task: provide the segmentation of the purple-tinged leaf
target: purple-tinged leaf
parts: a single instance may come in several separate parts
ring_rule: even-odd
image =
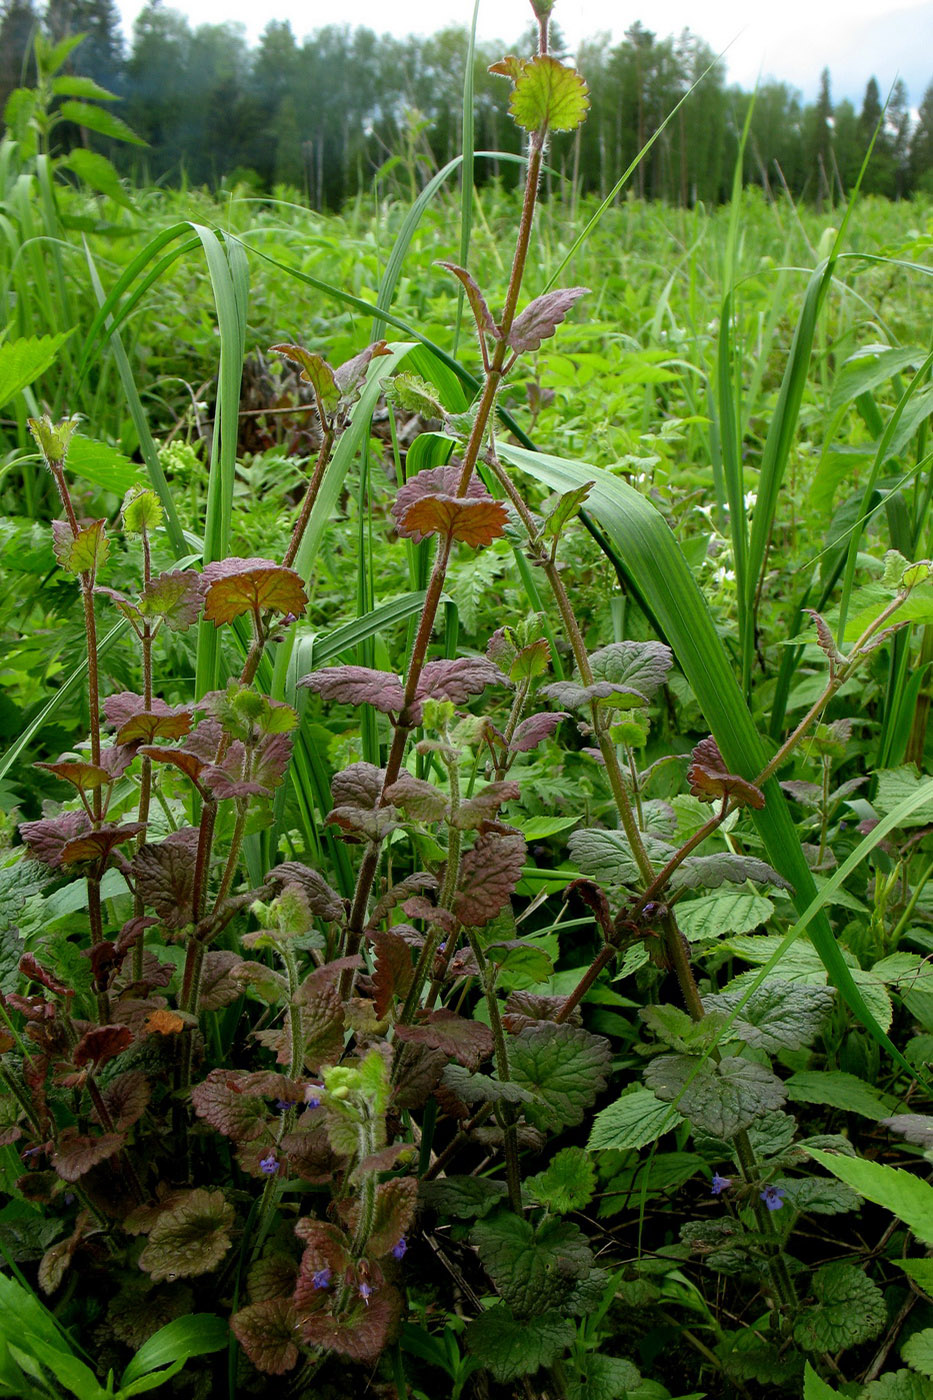
[[[106,586],[96,585],[94,590],[95,594],[108,598],[116,607],[120,613],[134,624],[141,617],[138,607],[121,592]]]
[[[513,349],[524,352],[538,350],[543,340],[553,335],[558,324],[562,322],[577,300],[590,290],[582,286],[566,289],[556,289],[534,299],[513,322],[506,341]]]
[[[761,810],[765,805],[764,794],[752,782],[729,772],[715,739],[711,736],[699,743],[692,752],[692,762],[686,773],[691,793],[702,802],[711,803],[717,799],[728,798],[731,807],[746,806]]]
[[[665,683],[673,663],[673,654],[669,647],[657,641],[638,642],[627,640],[611,644],[591,654],[589,660],[594,680],[610,682],[628,692],[640,695],[647,703]]]
[[[100,762],[101,766],[107,773],[110,781],[115,781],[123,775],[129,767],[136,755],[136,746],[135,742],[128,743],[119,741],[101,750]]]
[[[133,1070],[117,1075],[110,1080],[102,1092],[105,1107],[116,1130],[121,1133],[127,1132],[142,1116],[148,1106],[152,1092],[148,1077],[142,1070]]]
[[[813,621],[817,634],[817,642],[829,661],[832,673],[838,666],[846,664],[846,658],[838,649],[832,631],[821,615],[813,609],[803,609]]]
[[[334,378],[344,400],[354,400],[358,389],[362,383],[369,365],[372,359],[392,355],[385,340],[379,340],[366,347],[363,351],[345,362],[334,370]]]
[[[21,956],[17,969],[30,981],[43,986],[57,996],[70,996],[74,994],[74,990],[59,980],[47,969],[40,963],[33,952],[27,951]]]
[[[366,1244],[367,1257],[372,1260],[379,1260],[390,1254],[400,1240],[408,1231],[413,1221],[418,1193],[418,1183],[415,1177],[403,1176],[379,1183],[376,1188],[375,1211],[372,1230]],[[398,1152],[398,1146],[390,1150]]]
[[[444,818],[448,810],[448,802],[445,794],[433,785],[403,770],[398,780],[386,790],[386,797],[389,802],[405,811],[409,817],[415,820],[428,823],[436,823]]]
[[[136,837],[145,829],[145,825],[137,822],[118,825],[107,824],[78,836],[66,843],[61,852],[61,863],[66,865],[90,861],[99,862],[105,861],[116,847]]]
[[[331,780],[331,795],[335,806],[354,806],[371,809],[378,806],[384,780],[384,770],[366,762],[357,762],[335,773]]]
[[[384,1283],[368,1297],[355,1299],[345,1311],[335,1316],[327,1308],[309,1313],[302,1318],[301,1337],[306,1344],[345,1356],[354,1361],[370,1364],[375,1363],[397,1330],[402,1314],[402,1298],[397,1289]]]
[[[144,746],[138,749],[140,755],[150,758],[153,762],[166,764],[178,768],[181,773],[192,782],[199,785],[202,773],[208,764],[204,759],[189,748],[172,748],[160,746]]]
[[[405,901],[402,905],[403,912],[410,918],[422,920],[429,925],[434,925],[449,933],[456,932],[459,921],[450,911],[435,905],[426,898],[419,896],[413,896]]]
[[[439,887],[436,876],[424,871],[416,871],[389,889],[377,902],[372,911],[370,918],[370,926],[374,928],[398,905],[415,893],[424,890],[435,891]]]
[[[62,852],[72,840],[90,830],[92,822],[83,811],[65,813],[57,817],[20,824],[19,832],[30,853],[35,859],[52,868],[60,868],[63,863]]]
[[[334,1225],[308,1217],[302,1217],[295,1225],[295,1233],[305,1246],[300,1265],[294,1296],[295,1306],[303,1316],[307,1310],[316,1310],[323,1306],[330,1280],[341,1281],[351,1264],[349,1241],[343,1232]],[[328,1273],[330,1277],[326,1283],[324,1278]]]
[[[398,676],[366,667],[350,665],[342,665],[311,673],[299,679],[298,684],[313,690],[325,700],[350,705],[370,704],[383,713],[398,712],[404,705],[404,688]]]
[[[555,1022],[563,1010],[569,998],[561,996],[535,994],[529,991],[520,990],[511,992],[507,999],[503,1016],[503,1024],[509,1032],[516,1034],[527,1027],[544,1022]],[[565,1023],[576,1025],[582,1024],[582,1014],[579,1007],[575,1007]]]
[[[432,535],[439,534],[477,548],[485,547],[504,535],[504,529],[508,516],[504,503],[491,497],[484,499],[460,498],[437,494],[432,494],[414,502],[407,510],[399,527],[399,534],[419,542]]]
[[[438,260],[435,265],[443,268],[453,274],[461,283],[466,293],[478,330],[483,333],[499,338],[497,329],[484,297],[476,281],[468,271],[452,262]]]
[[[370,935],[375,959],[375,968],[372,979],[375,1013],[381,1019],[387,1015],[392,1006],[394,998],[403,998],[407,993],[413,979],[414,969],[410,947],[404,939],[390,932]]]
[[[454,905],[454,913],[466,926],[475,927],[488,923],[508,904],[520,878],[527,848],[522,836],[491,833],[479,837],[461,861],[458,890]]]
[[[74,534],[70,524],[65,521],[52,521],[53,550],[60,565],[68,572],[75,575],[88,573],[93,576],[106,561],[109,553],[109,544],[105,532],[106,520],[101,519],[91,522]]]
[[[118,744],[143,743],[150,744],[156,739],[178,739],[187,735],[191,728],[191,711],[183,706],[171,707],[154,700],[152,711],[140,710],[120,724],[116,734]]]
[[[230,1318],[230,1327],[251,1362],[263,1374],[281,1376],[294,1369],[300,1354],[295,1341],[299,1321],[297,1312],[290,1298],[275,1297],[254,1303],[239,1311]]]
[[[333,368],[329,364],[320,354],[308,351],[299,346],[291,344],[278,344],[270,347],[271,352],[278,353],[301,368],[300,379],[311,384],[315,394],[326,413],[330,413],[338,406],[340,399],[340,390],[335,377]]]
[[[776,888],[790,890],[794,888],[781,875],[765,862],[757,858],[729,851],[703,856],[688,856],[675,871],[671,879],[671,889],[717,888],[724,882],[743,884],[747,879],[762,885],[772,885]]]
[[[287,615],[301,616],[307,605],[307,598],[300,578],[294,570],[261,558],[228,558],[205,565],[202,578],[206,592],[204,616],[218,627],[245,613],[259,614],[271,610]]]
[[[346,910],[340,896],[323,878],[318,872],[298,862],[283,862],[270,871],[268,878],[286,888],[290,885],[296,885],[304,894],[311,914],[329,922],[337,922],[344,918]]]
[[[486,787],[472,797],[464,800],[450,818],[451,827],[461,830],[475,830],[485,822],[495,820],[501,807],[510,802],[517,800],[520,794],[520,788],[518,782],[510,781],[488,783]]]
[[[118,1133],[107,1133],[95,1137],[78,1133],[75,1128],[67,1128],[62,1133],[52,1154],[52,1163],[59,1176],[70,1184],[76,1182],[94,1167],[112,1157],[124,1145],[125,1137]]]
[[[245,979],[242,973],[246,965],[239,954],[229,950],[213,949],[205,953],[198,1006],[199,1011],[215,1011],[233,1002],[244,990]]]
[[[82,1036],[71,1055],[72,1063],[79,1068],[91,1064],[97,1069],[121,1054],[133,1044],[134,1035],[127,1025],[111,1023],[103,1026],[93,1027]]]
[[[458,495],[461,469],[458,464],[422,470],[408,480],[397,492],[391,511],[400,530],[409,510],[416,503],[432,496],[440,496],[446,499],[473,500],[492,500],[479,477],[475,474],[471,476],[466,493],[462,496]]]
[[[192,1103],[198,1117],[202,1118],[218,1131],[240,1143],[252,1141],[262,1136],[270,1119],[270,1110],[262,1095],[254,1091],[247,1074],[243,1071],[215,1069],[208,1074],[207,1079],[192,1090]]]
[[[619,688],[606,681],[595,682],[591,685],[584,685],[574,681],[559,681],[540,688],[538,694],[570,710],[577,710],[589,705],[595,700],[606,699],[617,694]]]
[[[571,717],[567,711],[556,711],[552,712],[540,712],[529,716],[518,724],[508,745],[511,752],[527,752],[535,748],[545,739],[555,732],[561,721]]]
[[[475,1069],[493,1050],[492,1032],[484,1024],[458,1016],[451,1010],[443,1009],[430,1013],[415,1025],[396,1025],[395,1036],[402,1041],[425,1045],[432,1049],[439,1049],[468,1068]]]
[[[170,630],[179,632],[186,630],[198,620],[203,603],[205,586],[203,576],[188,570],[174,570],[159,574],[143,587],[139,597],[138,611],[141,616],[147,618],[161,618]]]
[[[424,667],[416,692],[416,700],[420,701],[428,697],[441,700],[448,700],[455,704],[461,704],[491,685],[508,686],[508,680],[499,669],[484,657],[472,657],[467,656],[449,660],[439,660],[428,662]]]
[[[69,783],[81,793],[91,792],[111,782],[111,777],[105,768],[89,762],[79,761],[60,760],[54,763],[46,762],[39,762],[34,765],[49,772],[61,780]]]
[[[161,843],[145,843],[136,854],[132,862],[137,882],[137,892],[143,903],[153,908],[167,929],[181,929],[191,922],[194,871],[199,831],[195,828],[183,828],[171,834]]]
[[[139,1259],[139,1267],[155,1281],[197,1276],[216,1270],[231,1246],[230,1232],[235,1222],[235,1212],[220,1190],[210,1191],[199,1188],[185,1193],[180,1201],[161,1213],[149,1233],[148,1242]]]

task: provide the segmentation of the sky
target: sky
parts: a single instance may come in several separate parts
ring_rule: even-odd
[[[933,0],[800,0],[782,0],[777,4],[752,0],[630,0],[557,0],[554,16],[571,48],[581,40],[607,32],[615,42],[638,19],[661,39],[689,27],[718,52],[726,50],[727,79],[751,90],[760,75],[786,81],[812,100],[816,93],[822,67],[830,67],[833,101],[847,97],[859,106],[869,78],[875,75],[883,98],[898,75],[907,85],[912,106],[916,108],[933,76]],[[167,6],[184,12],[192,26],[232,21],[244,24],[249,42],[254,43],[270,19],[289,20],[298,39],[330,22],[367,27],[379,32],[429,34],[446,25],[469,25],[473,0],[346,0],[335,5],[310,0],[268,0],[260,6],[253,0],[163,0]],[[528,0],[479,0],[478,36],[514,45],[533,17]],[[127,37],[144,0],[118,0]]]

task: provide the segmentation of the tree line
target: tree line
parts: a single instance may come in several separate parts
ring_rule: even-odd
[[[49,0],[41,14],[31,0],[0,2],[0,111],[14,88],[31,84],[31,44],[38,29],[54,42],[77,32],[87,36],[69,60],[73,70],[123,98],[119,112],[149,147],[106,149],[122,170],[140,180],[217,185],[223,180],[246,179],[263,191],[281,184],[299,189],[315,208],[334,208],[375,182],[415,193],[431,172],[461,152],[466,31],[448,28],[426,39],[379,36],[368,29],[329,25],[299,42],[287,22],[270,20],[256,47],[248,47],[243,27],[233,23],[191,27],[184,15],[153,0],[138,15],[130,47],[125,46],[114,0]],[[573,136],[555,137],[549,156],[549,181],[572,180],[575,191],[605,195],[693,84],[701,80],[634,171],[631,186],[640,197],[685,205],[728,200],[742,134],[751,109],[743,160],[744,180],[820,203],[846,199],[883,113],[882,95],[872,77],[859,110],[849,99],[833,102],[829,70],[823,70],[817,100],[807,104],[786,82],[765,81],[754,96],[726,82],[724,69],[704,40],[689,31],[664,39],[635,23],[618,44],[601,38],[584,43],[574,58],[590,85],[591,117]],[[933,189],[933,81],[911,122],[908,91],[898,80],[884,114],[862,189],[894,199]],[[518,133],[504,111],[504,83],[486,71],[502,48],[486,44],[475,51],[474,147],[479,151],[519,154]],[[477,161],[476,181],[518,182],[517,166],[491,157]],[[65,138],[94,145],[99,137],[67,129]],[[523,53],[530,41],[523,35],[513,47]]]

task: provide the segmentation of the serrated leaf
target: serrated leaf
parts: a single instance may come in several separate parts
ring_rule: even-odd
[[[857,1076],[836,1070],[799,1071],[789,1077],[785,1084],[787,1095],[792,1102],[817,1104],[853,1113],[881,1122],[889,1113],[891,1101]]]
[[[582,1121],[585,1113],[605,1086],[609,1073],[611,1061],[609,1042],[581,1028],[565,1024],[543,1023],[527,1028],[508,1041],[511,1079],[535,1095],[535,1102],[526,1107],[525,1114],[530,1122],[546,1131],[575,1125]]]
[[[499,1303],[484,1312],[469,1325],[466,1332],[467,1346],[480,1363],[489,1369],[497,1380],[505,1383],[549,1365],[572,1344],[575,1334],[574,1324],[555,1311],[530,1319],[517,1319],[505,1304]]]
[[[821,615],[812,609],[803,609],[812,619],[817,632],[818,644],[830,663],[831,671],[837,666],[845,664],[846,658],[838,649],[832,631]]]
[[[236,1215],[221,1191],[198,1188],[184,1193],[170,1208],[161,1212],[149,1233],[147,1245],[139,1259],[139,1267],[155,1281],[173,1281],[177,1278],[199,1276],[218,1267],[231,1245],[230,1233]]]
[[[582,1209],[592,1200],[596,1186],[596,1173],[594,1164],[585,1150],[578,1147],[568,1147],[560,1150],[552,1159],[546,1170],[526,1179],[525,1185],[535,1199],[556,1213],[563,1214]]]
[[[808,1177],[796,1179],[781,1178],[779,1184],[786,1197],[797,1211],[801,1213],[832,1215],[844,1213],[859,1209],[861,1203],[857,1193],[838,1180],[822,1177]]]
[[[502,1081],[488,1074],[474,1073],[460,1064],[448,1065],[444,1068],[443,1081],[465,1104],[484,1103],[506,1103],[517,1104],[533,1102],[534,1096],[529,1090],[511,1081]]]
[[[535,298],[513,322],[507,337],[507,343],[514,349],[521,352],[537,350],[544,339],[550,338],[576,302],[591,289],[584,287],[576,287],[567,289],[556,289]]]
[[[125,1139],[121,1133],[105,1133],[97,1136],[83,1135],[72,1129],[66,1129],[61,1135],[51,1158],[55,1170],[62,1179],[70,1183],[76,1182],[92,1168],[109,1159],[123,1146]]]
[[[172,631],[184,631],[197,621],[202,606],[204,585],[203,576],[189,570],[176,570],[161,573],[151,580],[141,591],[137,606],[141,617],[160,617]]]
[[[207,564],[201,576],[205,591],[204,617],[218,627],[246,613],[258,616],[264,611],[272,610],[287,615],[301,616],[307,605],[307,598],[300,578],[294,570],[261,558],[231,558]]]
[[[472,848],[463,855],[460,866],[458,890],[454,903],[454,913],[466,926],[475,927],[487,924],[508,904],[521,876],[526,850],[524,838],[517,835],[505,835],[494,832],[478,837]]]
[[[668,646],[656,641],[639,642],[628,640],[609,645],[591,654],[589,662],[595,680],[602,680],[635,690],[649,702],[665,683],[673,663],[673,654]]]
[[[465,290],[478,329],[485,334],[497,335],[496,327],[484,297],[476,281],[467,270],[450,261],[437,261],[435,265],[444,268],[458,278]]]
[[[877,773],[877,787],[873,805],[880,814],[886,815],[902,802],[916,793],[928,780],[922,779],[913,764],[907,764],[897,768],[881,770]],[[901,824],[904,828],[930,825],[933,821],[933,798],[917,807]]]
[[[137,892],[145,904],[152,908],[168,929],[184,928],[191,921],[194,872],[198,833],[195,828],[180,828],[158,844],[144,843],[137,852],[132,863],[137,882]]]
[[[748,932],[767,922],[775,910],[773,902],[764,896],[732,891],[723,891],[693,899],[680,901],[677,906],[678,925],[688,940],[698,942],[716,939],[726,934],[740,934]]]
[[[460,1219],[482,1218],[495,1208],[503,1204],[507,1191],[506,1184],[483,1177],[453,1176],[437,1180],[423,1181],[420,1187],[421,1198],[430,1207],[442,1215]]]
[[[75,575],[86,573],[95,574],[106,561],[109,555],[109,544],[105,532],[106,521],[102,519],[94,521],[74,534],[71,525],[64,521],[52,521],[53,548],[56,558],[64,570]]]
[[[682,1115],[668,1103],[660,1101],[654,1094],[644,1088],[637,1088],[599,1112],[595,1117],[587,1146],[589,1151],[604,1150],[634,1150],[655,1142],[665,1133],[674,1129],[683,1121]]]
[[[295,1367],[300,1353],[295,1341],[298,1318],[297,1312],[290,1298],[277,1297],[256,1302],[234,1314],[229,1321],[231,1329],[252,1363],[260,1372],[270,1375],[283,1375]]]
[[[854,1265],[836,1263],[819,1268],[814,1275],[811,1287],[816,1300],[803,1311],[794,1328],[794,1336],[800,1345],[811,1351],[834,1352],[846,1349],[877,1336],[886,1323],[887,1317],[883,1293],[865,1274],[862,1269]]]
[[[744,1005],[729,1029],[730,1037],[744,1040],[750,1046],[773,1053],[781,1049],[798,1050],[811,1045],[831,1011],[834,999],[834,989],[790,983],[779,979],[767,979]],[[730,1013],[745,994],[741,992],[726,992],[704,998],[704,1009],[708,1012]]]
[[[372,1260],[378,1260],[389,1254],[410,1228],[414,1215],[418,1193],[418,1180],[411,1176],[391,1178],[377,1185],[373,1224],[366,1246],[367,1256]]]
[[[435,388],[420,376],[413,373],[405,372],[394,375],[386,387],[386,400],[405,412],[420,414],[424,419],[443,418],[445,412],[443,406],[437,396]]]
[[[550,712],[542,712],[528,716],[516,726],[509,745],[509,752],[527,752],[535,748],[545,739],[555,732],[562,720],[569,718],[569,713],[564,711],[554,711]]]
[[[629,1393],[636,1394],[641,1388],[641,1377],[635,1366],[629,1361],[622,1358],[588,1352],[584,1364],[584,1379],[578,1382],[571,1382],[568,1392],[569,1400],[625,1400]]]
[[[640,880],[640,872],[624,832],[613,830],[582,829],[572,833],[568,841],[571,858],[576,868],[599,883],[612,886],[621,885],[637,885]],[[673,853],[673,847],[643,833],[643,840],[649,857],[665,860]]]
[[[572,131],[582,123],[589,107],[588,89],[582,77],[575,69],[563,65],[549,55],[539,55],[521,65],[521,71],[514,75],[514,86],[509,109],[517,124],[528,132],[544,130]]]
[[[606,681],[599,681],[589,685],[584,685],[576,681],[559,681],[540,688],[538,694],[570,710],[578,710],[590,705],[596,700],[606,699],[620,695],[634,696],[639,704],[644,704],[644,698],[631,690],[621,689]]]
[[[306,350],[299,346],[290,344],[278,344],[270,347],[270,352],[279,354],[301,367],[300,379],[310,384],[326,412],[331,412],[338,406],[341,395],[333,369],[321,355]]]
[[[933,1400],[933,1385],[918,1374],[905,1368],[885,1374],[878,1379],[869,1383],[860,1394],[859,1400]],[[815,1400],[822,1400],[819,1395]]]
[[[761,885],[771,885],[776,888],[791,890],[790,884],[769,865],[761,859],[729,851],[700,856],[687,856],[675,871],[670,881],[672,889],[717,888],[724,883],[741,884],[748,880]]]
[[[5,405],[52,366],[59,351],[72,333],[68,332],[38,337],[23,337],[7,341],[0,345],[0,408]],[[54,460],[62,460],[64,452]],[[37,429],[32,429],[35,435]]]
[[[885,1208],[906,1224],[921,1243],[933,1246],[933,1186],[908,1171],[859,1158],[829,1153],[816,1148],[808,1148],[809,1155],[863,1197]]]
[[[682,1054],[666,1054],[653,1059],[645,1069],[645,1082],[658,1098],[675,1103],[679,1111],[696,1127],[718,1138],[731,1138],[764,1112],[781,1107],[785,1100],[784,1085],[769,1069],[752,1061],[733,1056],[725,1057],[718,1063]]]
[[[593,483],[587,483],[579,487],[561,494],[556,504],[545,518],[541,532],[548,538],[559,539],[564,528],[578,513],[588,496]]]
[[[483,1265],[506,1304],[519,1316],[532,1317],[560,1304],[575,1281],[587,1275],[593,1263],[593,1256],[581,1231],[572,1223],[546,1218],[536,1229],[528,1219],[503,1210],[475,1224],[470,1239],[476,1247]]]
[[[485,547],[504,535],[504,527],[508,517],[504,503],[491,497],[487,500],[454,497],[434,494],[414,502],[405,513],[398,532],[418,543],[435,533],[477,548]]]
[[[125,122],[107,110],[85,102],[76,100],[67,100],[61,104],[59,115],[65,120],[110,139],[139,146],[147,146],[147,142],[135,134]]]
[[[119,174],[111,162],[100,153],[78,147],[70,151],[64,164],[76,173],[81,182],[91,189],[106,195],[125,208],[132,209],[132,203],[120,180]]]
[[[493,1047],[493,1037],[488,1027],[480,1022],[466,1019],[447,1009],[429,1012],[425,1021],[412,1025],[396,1025],[395,1036],[402,1041],[425,1045],[433,1049],[439,1049],[469,1069],[475,1069],[481,1061],[491,1054]]]
[[[691,793],[703,802],[711,803],[717,799],[729,798],[730,807],[746,806],[761,810],[765,804],[764,793],[750,781],[729,772],[715,739],[711,736],[699,743],[693,750],[687,776]]]
[[[249,1076],[243,1071],[215,1069],[192,1091],[192,1103],[198,1117],[202,1118],[218,1131],[240,1143],[251,1141],[261,1137],[266,1129],[269,1113],[265,1100],[251,1086]]]

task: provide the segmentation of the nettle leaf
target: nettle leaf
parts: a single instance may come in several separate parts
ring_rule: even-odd
[[[729,1031],[730,1037],[743,1040],[751,1046],[773,1053],[781,1049],[798,1050],[810,1045],[829,1016],[834,1001],[834,989],[789,982],[777,978],[766,980],[745,1004]],[[704,998],[703,1005],[707,1012],[731,1013],[745,993],[738,991],[718,994]]]
[[[482,1218],[504,1202],[507,1192],[506,1184],[483,1177],[461,1176],[453,1176],[436,1180],[422,1181],[420,1188],[421,1201],[441,1215],[458,1219]]]
[[[230,1232],[236,1216],[233,1207],[226,1201],[222,1191],[198,1188],[184,1193],[169,1209],[161,1212],[149,1233],[147,1245],[139,1259],[139,1267],[155,1281],[173,1281],[177,1278],[198,1276],[212,1271],[219,1265],[231,1246]]]
[[[555,732],[561,721],[570,717],[569,712],[563,711],[537,713],[527,717],[517,725],[509,745],[509,752],[527,752],[533,749]]]
[[[444,1083],[466,1104],[471,1105],[478,1102],[491,1103],[505,1102],[514,1104],[534,1102],[534,1094],[513,1081],[502,1081],[488,1074],[473,1073],[461,1065],[448,1064],[444,1070],[443,1077]]]
[[[505,835],[494,832],[479,836],[471,849],[461,859],[458,890],[454,903],[454,913],[466,926],[475,927],[487,924],[508,904],[521,876],[527,850],[524,839],[518,835]]]
[[[321,355],[306,350],[299,346],[290,344],[278,344],[270,347],[270,352],[280,354],[289,361],[300,366],[300,380],[310,383],[325,412],[330,412],[337,408],[341,394],[333,369]]]
[[[433,1049],[439,1049],[469,1069],[474,1069],[491,1054],[493,1047],[493,1037],[488,1027],[481,1022],[468,1020],[447,1009],[429,1012],[424,1021],[414,1025],[396,1025],[395,1036],[402,1041],[425,1045]]]
[[[204,616],[218,627],[246,613],[258,614],[270,610],[287,615],[301,616],[307,605],[307,598],[299,575],[293,570],[261,558],[228,558],[206,565],[201,576],[206,591]]]
[[[811,1287],[815,1300],[803,1310],[794,1327],[794,1338],[807,1350],[821,1352],[837,1352],[877,1337],[886,1324],[887,1316],[883,1293],[858,1266],[842,1263],[823,1266],[813,1275]]]
[[[176,570],[161,573],[152,579],[141,591],[137,606],[140,615],[147,618],[154,617],[161,618],[171,631],[184,631],[197,621],[201,611],[205,588],[203,576],[189,570]]]
[[[230,1327],[252,1363],[260,1371],[269,1375],[282,1375],[295,1368],[300,1354],[294,1338],[299,1324],[297,1311],[289,1297],[274,1297],[254,1303],[242,1309],[230,1318]]]
[[[340,665],[305,675],[298,681],[298,685],[311,689],[320,695],[323,700],[352,705],[370,704],[383,713],[399,712],[404,706],[404,688],[398,676],[394,674],[356,665]]]
[[[746,806],[761,810],[765,804],[764,794],[752,783],[730,772],[714,738],[710,736],[699,743],[692,752],[692,762],[686,773],[691,793],[703,802],[711,803],[717,799],[728,798],[731,807]]]
[[[550,55],[538,55],[527,61],[507,59],[502,62],[508,66],[505,70],[515,83],[509,109],[516,123],[529,133],[543,130],[572,131],[583,122],[590,104],[587,86],[581,75],[573,68],[563,65]],[[491,71],[504,71],[502,66],[494,65]]]
[[[109,556],[109,542],[105,534],[106,520],[100,519],[94,521],[74,534],[71,525],[65,521],[52,521],[53,550],[59,563],[65,571],[77,576],[84,573],[95,574],[103,565]]]
[[[504,529],[508,516],[504,503],[491,497],[485,499],[459,498],[437,494],[432,494],[414,502],[405,513],[398,532],[418,543],[435,533],[477,548],[485,547],[504,535]]]
[[[774,911],[774,903],[765,896],[733,891],[723,891],[694,899],[680,901],[677,906],[677,918],[680,929],[689,941],[712,941],[726,934],[739,934],[751,931],[768,921]]]
[[[481,1364],[490,1370],[496,1380],[505,1383],[549,1365],[564,1351],[572,1345],[576,1332],[574,1321],[564,1318],[555,1310],[531,1319],[518,1319],[506,1304],[500,1303],[487,1310],[467,1326],[466,1339],[468,1348]]]
[[[658,1098],[668,1102],[675,1101],[677,1109],[696,1127],[718,1138],[731,1138],[764,1112],[782,1107],[786,1097],[784,1085],[769,1069],[752,1061],[733,1056],[725,1057],[718,1063],[682,1054],[666,1054],[651,1060],[644,1072],[645,1082]]]
[[[526,1107],[525,1114],[530,1122],[546,1131],[578,1124],[607,1082],[611,1063],[610,1042],[579,1027],[565,1024],[542,1023],[525,1029],[509,1041],[511,1079],[535,1095],[535,1103]]]
[[[881,1122],[889,1115],[892,1100],[857,1076],[841,1071],[798,1071],[786,1080],[786,1093],[792,1102],[813,1103],[857,1114]]]
[[[180,929],[191,923],[192,913],[191,907],[198,836],[197,828],[182,828],[168,835],[160,844],[144,843],[134,857],[132,863],[137,883],[137,892],[145,904],[154,909],[167,929]]]
[[[546,1170],[526,1179],[525,1185],[536,1200],[559,1215],[582,1209],[592,1200],[596,1187],[596,1171],[592,1159],[584,1149],[579,1147],[568,1147],[560,1150],[554,1157]]]
[[[504,1300],[518,1316],[529,1317],[545,1312],[560,1304],[577,1280],[586,1277],[593,1265],[593,1256],[580,1229],[569,1222],[546,1218],[536,1229],[529,1220],[504,1209],[475,1224],[470,1239],[477,1248],[481,1262]]]
[[[480,331],[498,338],[498,332],[484,297],[476,281],[467,270],[452,262],[438,260],[435,265],[443,268],[453,274],[461,283],[465,290],[477,326]]]
[[[665,683],[673,663],[673,653],[669,647],[657,641],[636,642],[631,640],[611,644],[591,654],[589,660],[594,679],[625,687],[640,694],[647,704]]]
[[[639,1086],[596,1114],[587,1147],[589,1151],[604,1149],[633,1150],[657,1141],[664,1133],[671,1131],[684,1121],[682,1115],[667,1102],[662,1102],[652,1093]]]
[[[743,884],[747,879],[759,884],[792,891],[793,887],[781,875],[765,862],[757,858],[729,851],[700,856],[688,856],[674,872],[670,882],[671,889],[717,888],[724,883]]]
[[[933,1329],[927,1328],[911,1335],[902,1345],[900,1349],[902,1358],[913,1368],[928,1377],[933,1377]]]
[[[444,418],[445,410],[437,395],[435,388],[420,376],[409,371],[395,374],[385,389],[387,401],[404,412],[418,414],[427,420]]]
[[[578,299],[591,290],[583,286],[566,289],[556,289],[535,298],[513,322],[507,337],[507,342],[513,349],[523,352],[537,350],[544,339],[550,338]]]
[[[587,1352],[585,1364],[585,1379],[571,1384],[568,1390],[569,1400],[618,1400],[641,1389],[641,1375],[630,1361],[621,1358]]]
[[[125,1139],[122,1133],[106,1133],[96,1136],[80,1134],[74,1129],[66,1129],[60,1136],[57,1144],[51,1155],[52,1164],[60,1177],[70,1183],[74,1183],[96,1166],[109,1159],[124,1146]]]
[[[581,486],[560,495],[556,504],[546,515],[542,529],[543,536],[557,540],[565,527],[578,513],[588,496],[595,482],[587,482]]]

